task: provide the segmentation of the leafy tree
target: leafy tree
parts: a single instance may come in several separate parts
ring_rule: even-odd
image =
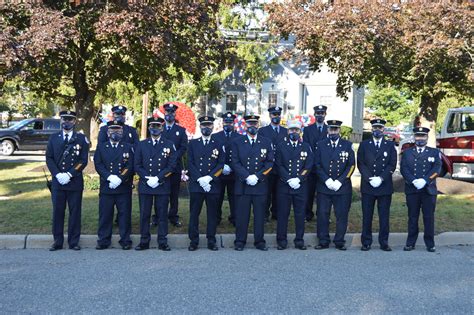
[[[417,99],[413,100],[411,97],[409,92],[390,87],[377,85],[374,81],[370,81],[367,87],[368,90],[365,99],[365,107],[375,110],[375,115],[384,119],[388,122],[389,125],[397,125],[401,122],[411,122],[417,113],[418,103],[419,103]]]
[[[8,4],[0,4],[0,18],[4,29],[0,35],[0,77],[4,80],[9,77],[20,76],[32,90],[45,96],[63,99],[65,104],[75,108],[80,118],[79,126],[86,134],[90,134],[90,122],[96,111],[94,104],[97,93],[105,93],[110,83],[119,80],[132,83],[141,92],[150,90],[158,80],[166,80],[170,65],[179,70],[178,75],[184,73],[191,74],[196,81],[211,67],[220,69],[225,67],[225,58],[224,43],[218,35],[216,15],[219,9],[220,0],[193,2],[172,0],[135,2],[129,5],[126,1],[61,1],[45,1],[40,5]],[[61,92],[64,86],[74,90],[72,96]]]
[[[314,70],[318,70],[324,62],[330,69],[338,74],[337,87],[338,95],[345,96],[353,85],[362,86],[373,80],[378,84],[388,85],[408,91],[415,97],[420,99],[419,112],[423,119],[428,122],[434,131],[433,125],[437,118],[439,104],[451,90],[465,96],[474,96],[474,75],[472,65],[473,51],[474,13],[468,1],[433,1],[411,0],[398,3],[382,1],[369,1],[363,2],[291,0],[283,2],[275,3],[269,7],[270,13],[269,22],[275,32],[284,37],[296,35],[295,48],[298,54],[307,59]]]

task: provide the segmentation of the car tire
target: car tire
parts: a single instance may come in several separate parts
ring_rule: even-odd
[[[15,146],[13,142],[10,140],[4,140],[1,142],[0,151],[0,152],[2,155],[9,156],[13,154],[15,150]]]

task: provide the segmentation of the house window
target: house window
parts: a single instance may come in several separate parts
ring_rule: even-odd
[[[277,106],[278,100],[278,94],[276,93],[269,93],[268,96],[268,108]]]
[[[227,94],[226,97],[226,111],[236,112],[237,110],[237,102],[238,98],[237,94]]]
[[[328,107],[329,108],[332,104],[332,97],[330,96],[321,96],[320,99],[320,104],[318,105],[323,105]]]

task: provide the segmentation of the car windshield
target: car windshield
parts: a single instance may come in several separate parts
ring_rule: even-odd
[[[30,122],[31,122],[31,119],[26,119],[19,121],[15,123],[11,126],[6,129],[14,130],[17,130],[21,128]]]

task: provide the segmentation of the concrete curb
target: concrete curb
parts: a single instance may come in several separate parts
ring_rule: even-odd
[[[0,249],[46,249],[51,246],[53,239],[51,235],[0,235]],[[445,232],[435,236],[435,242],[437,246],[470,245],[474,245],[474,232]],[[188,247],[189,241],[187,234],[170,234],[168,237],[168,242],[171,248],[179,249]],[[218,245],[223,248],[233,248],[235,234],[221,234],[216,236]],[[401,246],[405,245],[407,233],[391,233],[389,239],[390,246]],[[357,248],[361,246],[360,233],[348,233],[346,236],[346,246]],[[82,235],[80,242],[81,247],[86,248],[93,248],[96,246],[97,236],[93,235]],[[315,233],[307,233],[305,236],[305,244],[314,247],[317,243],[317,239]],[[268,247],[273,248],[277,246],[275,234],[266,234],[265,239]],[[112,248],[120,248],[118,235],[113,235],[112,240]],[[207,244],[206,235],[200,235],[200,247],[206,247]],[[249,234],[247,241],[247,248],[253,248],[253,235]],[[420,233],[416,244],[423,247],[423,233]],[[291,248],[295,236],[294,234],[288,234],[288,243]],[[140,240],[140,235],[132,235],[133,244],[138,244]],[[157,245],[156,236],[152,236],[151,247],[156,249]],[[378,234],[374,232],[373,239],[373,245],[377,246],[378,242],[377,240]],[[67,242],[65,242],[65,249],[67,246]],[[64,239],[67,240],[67,235]]]

